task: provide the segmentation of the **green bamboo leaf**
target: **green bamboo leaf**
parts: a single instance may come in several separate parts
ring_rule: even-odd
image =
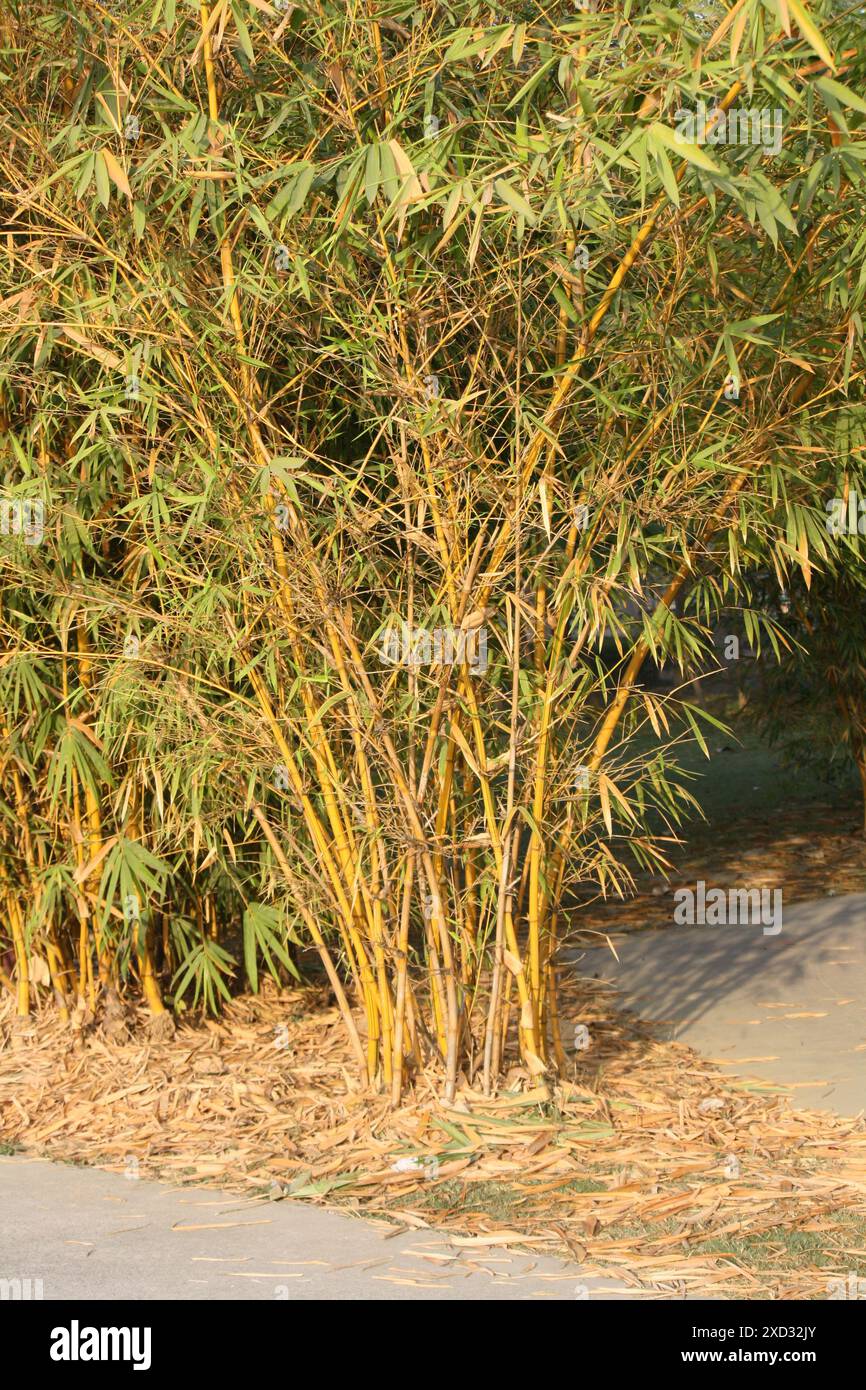
[[[580,317],[574,305],[569,299],[563,288],[558,282],[554,282],[552,289],[553,296],[568,318],[571,322],[576,323],[580,321]]]
[[[307,198],[316,176],[316,168],[312,164],[301,170],[298,176],[290,196],[287,209],[289,216],[294,216],[305,205]]]
[[[365,169],[364,187],[366,200],[369,206],[373,206],[378,191],[381,167],[380,158],[380,146],[377,142],[368,147]]]
[[[801,34],[813,50],[831,69],[835,69],[835,61],[820,31],[815,24],[801,0],[787,0],[788,9],[796,21]]]
[[[857,111],[866,114],[866,100],[841,83],[827,77],[817,77],[815,84],[822,93],[841,105]]]
[[[507,204],[510,208],[524,218],[529,225],[534,226],[538,220],[529,203],[509,183],[502,179],[497,179],[494,184],[495,191],[501,200]]]
[[[689,162],[709,172],[721,174],[720,168],[701,146],[685,140],[676,132],[660,122],[654,122],[651,126],[649,132],[650,139],[661,143]]]
[[[512,25],[493,27],[479,37],[473,37],[474,30],[467,29],[459,31],[442,59],[443,65],[485,53],[493,44],[501,46],[502,34],[506,34],[506,43],[514,30]]]
[[[658,143],[654,152],[656,161],[666,193],[676,207],[680,207],[680,198],[679,189],[674,171],[665,151]]]
[[[251,204],[247,207],[250,218],[265,238],[270,242],[271,236],[271,228],[269,222],[255,204]]]
[[[255,56],[252,41],[245,21],[241,13],[237,0],[232,0],[232,12],[241,47],[248,59],[253,63]]]
[[[76,200],[80,201],[88,187],[93,177],[96,161],[96,155],[92,153],[85,159],[75,186],[74,195]],[[107,180],[107,171],[104,172]]]
[[[96,156],[96,160],[92,167],[96,177],[96,195],[106,208],[111,201],[111,180],[108,176],[108,172],[103,154],[100,149]]]
[[[265,215],[269,220],[276,221],[284,211],[290,216],[294,215],[303,205],[315,177],[315,167],[304,163],[300,163],[289,170],[289,177],[269,203]]]

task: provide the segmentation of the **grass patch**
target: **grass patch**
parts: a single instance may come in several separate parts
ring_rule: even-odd
[[[866,1273],[866,1254],[856,1252],[866,1251],[866,1218],[854,1215],[839,1217],[838,1229],[831,1231],[810,1231],[778,1226],[760,1234],[748,1235],[738,1238],[712,1238],[695,1242],[694,1249],[704,1254],[730,1255],[741,1263],[756,1270],[812,1268],[837,1268],[844,1262],[847,1271],[859,1275]]]
[[[457,1178],[431,1184],[420,1191],[406,1194],[396,1199],[393,1204],[396,1210],[404,1207],[421,1208],[433,1211],[451,1210],[468,1214],[487,1214],[500,1220],[507,1219],[510,1213],[526,1203],[528,1194],[519,1192],[508,1185],[492,1181],[480,1181],[476,1183],[466,1183]]]
[[[604,1262],[604,1245],[628,1240],[649,1251],[660,1239],[680,1232],[689,1255],[727,1258],[756,1273],[808,1269],[844,1270],[856,1275],[866,1275],[866,1216],[851,1212],[838,1215],[827,1230],[804,1230],[780,1225],[760,1233],[718,1237],[685,1233],[678,1218],[668,1218],[655,1223],[635,1221],[613,1223],[599,1230],[593,1242],[593,1257]],[[527,1220],[527,1205],[532,1206],[534,1194],[496,1181],[465,1182],[457,1176],[395,1199],[393,1209],[408,1208],[471,1215],[485,1215],[503,1222],[519,1216],[522,1230]],[[590,1176],[563,1185],[555,1194],[545,1194],[542,1201],[572,1194],[610,1191],[608,1184]],[[565,1213],[549,1212],[560,1220]]]

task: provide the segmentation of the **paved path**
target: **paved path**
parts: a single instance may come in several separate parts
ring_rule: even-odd
[[[805,1108],[823,1108],[854,1116],[866,1107],[866,894],[857,894],[798,904],[784,911],[779,935],[763,935],[760,926],[674,926],[615,935],[619,964],[605,946],[574,953],[577,970],[615,983],[628,1007],[641,1016],[668,1024],[667,1035],[684,1041],[734,1072],[789,1086],[791,1102]]]
[[[592,1278],[574,1266],[501,1248],[453,1247],[448,1236],[425,1230],[395,1234],[394,1226],[369,1222],[298,1202],[249,1200],[211,1189],[171,1187],[101,1171],[18,1156],[0,1159],[0,1280],[42,1280],[43,1299],[146,1300],[563,1300],[641,1297],[637,1283],[632,1289],[611,1278]],[[0,1299],[11,1296],[0,1282]]]

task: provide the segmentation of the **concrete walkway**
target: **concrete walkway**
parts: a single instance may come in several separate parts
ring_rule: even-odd
[[[100,1171],[18,1156],[0,1159],[0,1299],[14,1296],[2,1280],[40,1280],[44,1300],[420,1300],[591,1300],[641,1297],[638,1283],[631,1289],[613,1279],[587,1276],[579,1267],[494,1246],[456,1246],[449,1237],[424,1230],[410,1232],[297,1202],[248,1200],[211,1189],[175,1188]]]
[[[619,963],[604,945],[571,954],[577,971],[611,981],[622,993],[622,1003],[643,1017],[665,1023],[667,1035],[685,1042],[734,1073],[789,1087],[791,1103],[804,1108],[830,1109],[851,1117],[866,1108],[866,895],[857,894],[798,904],[784,911],[779,935],[763,935],[760,925],[676,926],[615,935]]]

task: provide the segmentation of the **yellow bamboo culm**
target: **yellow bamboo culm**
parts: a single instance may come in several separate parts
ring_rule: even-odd
[[[16,963],[16,1005],[18,1018],[27,1018],[30,1013],[30,985],[28,956],[23,923],[18,903],[13,893],[7,891],[6,898],[7,911],[11,929]]]

